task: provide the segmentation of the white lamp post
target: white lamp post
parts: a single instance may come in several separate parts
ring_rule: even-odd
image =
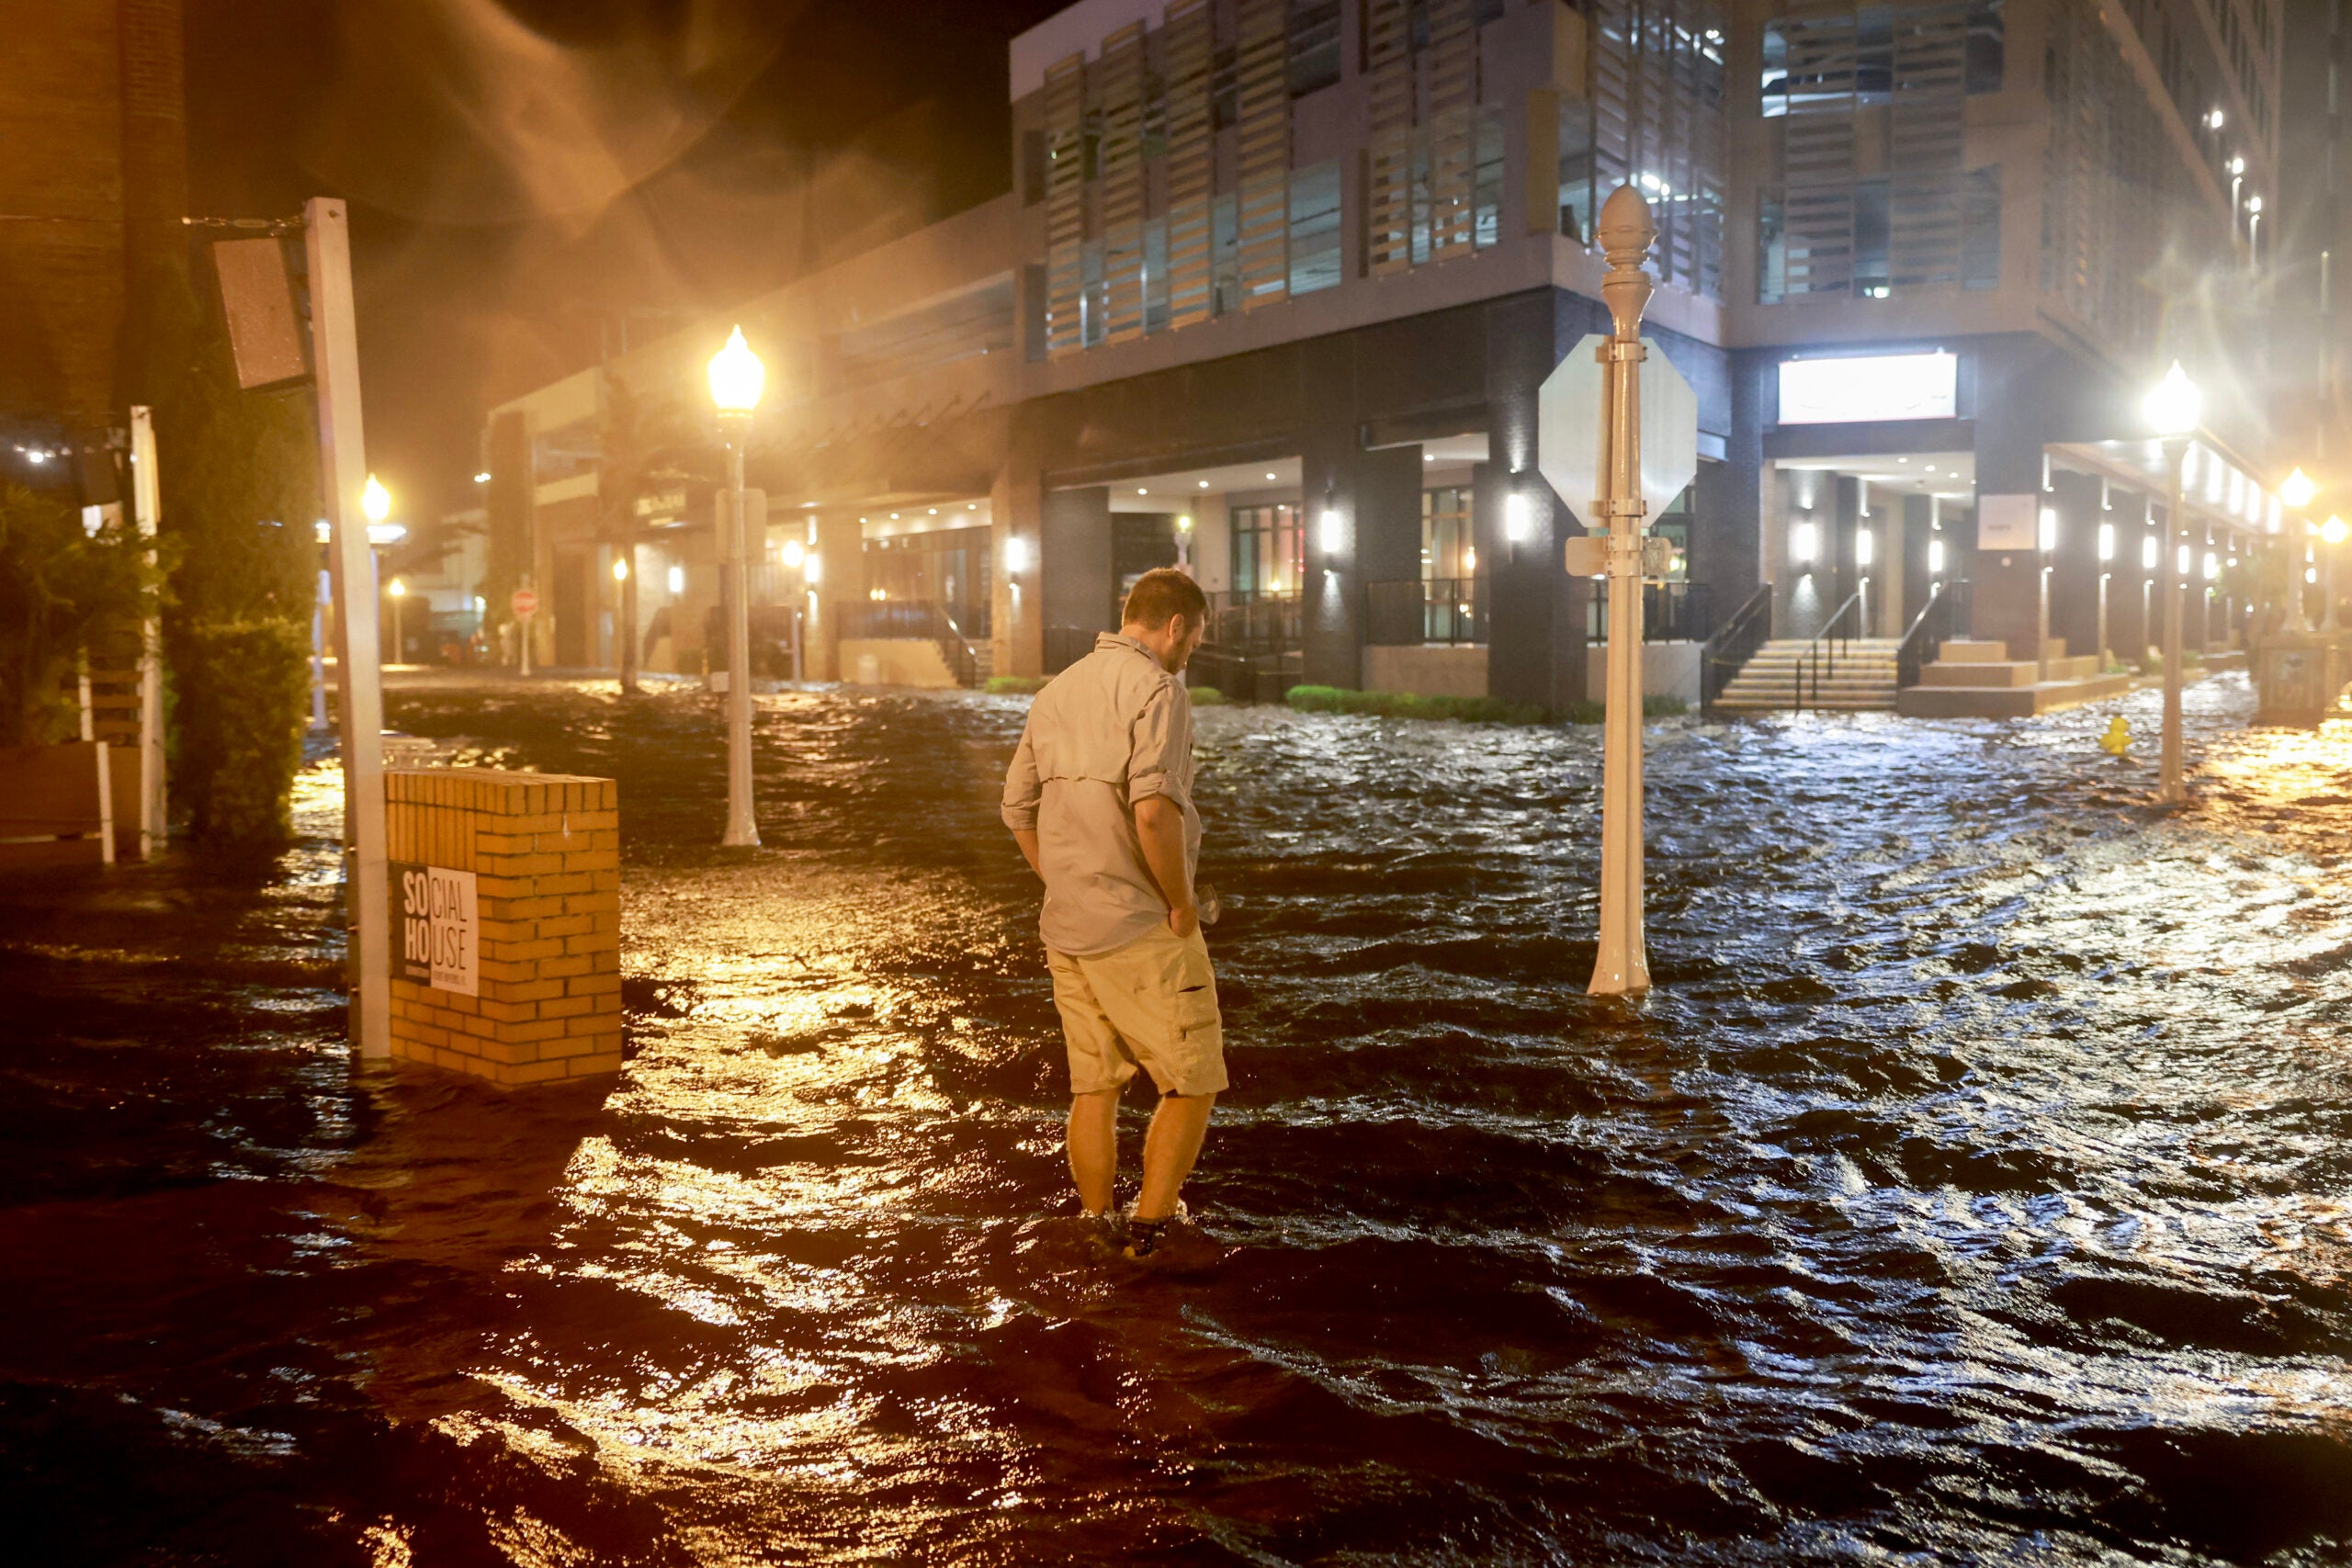
[[[2320,631],[2332,636],[2340,629],[2337,604],[2337,575],[2336,558],[2347,536],[2352,536],[2352,525],[2340,516],[2331,514],[2320,527],[2320,540],[2324,547],[2323,581],[2325,599]]]
[[[2159,551],[2164,578],[2165,628],[2164,660],[2164,702],[2158,801],[2165,805],[2186,801],[2182,759],[2183,627],[2186,591],[2178,547],[2167,547]],[[2165,529],[2173,544],[2184,537],[2181,514],[2184,464],[2190,439],[2201,422],[2201,393],[2176,359],[2162,380],[2145,396],[2143,415],[2162,441],[2168,468],[2168,498]]]
[[[708,365],[708,382],[729,451],[732,509],[719,539],[722,583],[729,637],[729,737],[727,821],[722,844],[730,847],[756,847],[760,842],[753,807],[751,749],[750,660],[745,527],[744,450],[753,413],[764,390],[765,368],[737,326]]]

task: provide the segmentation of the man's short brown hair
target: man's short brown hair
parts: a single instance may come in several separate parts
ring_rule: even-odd
[[[1204,620],[1207,604],[1204,593],[1190,576],[1175,568],[1159,568],[1143,573],[1128,592],[1123,613],[1123,624],[1164,626],[1171,617],[1181,615],[1195,625]]]

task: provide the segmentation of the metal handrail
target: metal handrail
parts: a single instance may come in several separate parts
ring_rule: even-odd
[[[1804,711],[1805,677],[1809,670],[1812,675],[1814,694],[1817,704],[1826,661],[1826,675],[1834,679],[1838,644],[1850,645],[1855,634],[1849,632],[1833,636],[1850,612],[1857,612],[1865,596],[1860,588],[1846,600],[1808,642],[1799,656],[1793,673],[1793,710]]]
[[[1923,666],[1939,654],[1941,641],[1955,635],[1954,615],[1967,599],[1968,580],[1960,580],[1948,585],[1939,580],[1931,584],[1928,599],[1909,626],[1897,649],[1897,688],[1915,686],[1921,681]],[[1939,629],[1929,631],[1931,623],[1939,623]]]
[[[1770,636],[1774,586],[1768,582],[1757,588],[1728,621],[1702,645],[1701,656],[1702,710],[1709,710],[1730,680],[1723,672],[1726,667],[1735,677]]]

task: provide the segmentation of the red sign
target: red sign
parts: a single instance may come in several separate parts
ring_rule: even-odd
[[[527,618],[534,615],[538,606],[538,599],[535,591],[527,588],[517,588],[510,596],[510,610],[516,618]]]

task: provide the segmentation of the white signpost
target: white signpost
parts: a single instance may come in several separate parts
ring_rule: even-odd
[[[1629,185],[1604,202],[1597,230],[1611,268],[1601,287],[1615,331],[1586,337],[1548,378],[1538,393],[1538,468],[1560,497],[1593,533],[1567,542],[1567,570],[1589,576],[1605,570],[1610,581],[1599,944],[1591,995],[1639,994],[1650,987],[1644,929],[1642,593],[1647,523],[1691,481],[1696,467],[1696,396],[1661,352],[1653,359],[1638,328],[1653,286],[1642,268],[1657,233],[1645,200]]]

